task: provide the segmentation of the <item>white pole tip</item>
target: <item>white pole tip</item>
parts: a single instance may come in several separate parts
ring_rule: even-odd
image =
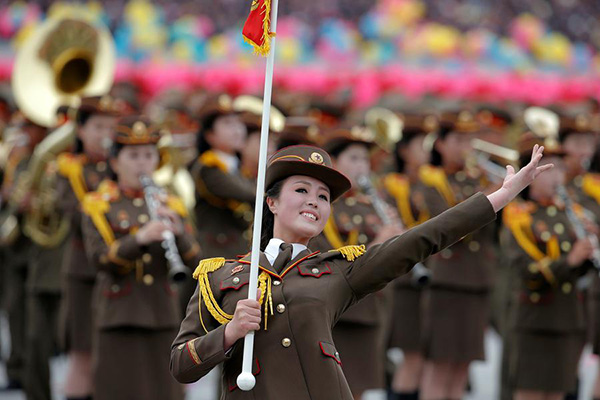
[[[237,380],[237,384],[240,389],[244,391],[249,391],[253,389],[255,385],[256,380],[252,373],[248,372],[243,372],[238,376]]]

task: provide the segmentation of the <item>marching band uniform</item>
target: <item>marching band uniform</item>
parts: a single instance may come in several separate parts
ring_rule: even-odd
[[[364,392],[371,389],[382,389],[385,385],[385,350],[384,345],[388,330],[390,298],[389,291],[381,291],[367,296],[344,312],[338,320],[333,330],[333,340],[338,351],[345,356],[342,368],[353,395],[358,397]],[[347,246],[364,246],[369,247],[384,223],[377,214],[369,197],[357,188],[352,188],[331,206],[331,213],[323,232],[309,242],[309,247],[313,250],[325,252],[331,249]],[[337,133],[325,143],[324,148],[328,153],[338,155],[351,144],[359,144],[370,148],[374,142],[351,136],[351,132],[342,131]]]
[[[177,290],[169,281],[165,249],[157,242],[145,246],[137,245],[135,234],[149,219],[147,205],[142,191],[121,190],[114,182],[104,181],[96,192],[86,195],[83,206],[86,215],[82,223],[86,253],[92,266],[99,271],[94,294],[95,320],[94,362],[95,400],[133,399],[137,398],[162,400],[182,398],[182,389],[170,376],[168,370],[168,348],[176,334],[177,326],[181,320]],[[159,138],[158,131],[145,121],[134,117],[129,117],[117,126],[116,142],[124,145],[155,144]],[[199,259],[200,249],[191,232],[191,225],[187,222],[185,232],[176,238],[178,249],[185,264],[189,266],[196,265]],[[168,196],[165,205],[183,218],[187,216],[186,208],[178,197]]]
[[[422,288],[417,287],[412,281],[411,276],[407,275],[396,280],[393,285],[394,289],[392,320],[392,325],[389,342],[389,348],[397,347],[407,351],[422,351],[421,328],[422,322],[421,307]],[[387,174],[383,181],[384,188],[390,199],[396,207],[399,216],[404,226],[409,229],[424,222],[429,219],[430,215],[426,207],[423,191],[425,187],[419,179],[412,182],[406,174],[397,172]],[[437,121],[428,117],[421,118],[413,117],[409,120],[405,119],[403,131],[403,142],[408,143],[419,135],[426,135],[433,132],[437,129]]]
[[[203,246],[206,256],[226,255],[232,257],[246,253],[249,248],[248,236],[243,233],[248,229],[253,217],[253,206],[255,198],[255,190],[252,181],[240,175],[239,157],[210,149],[202,152],[192,167],[191,172],[196,185],[196,196],[195,219],[198,225],[198,237]],[[206,105],[202,113],[203,126],[211,125],[218,117],[233,114],[231,99],[222,94],[217,100]]]
[[[588,263],[576,268],[569,267],[566,263],[566,256],[576,238],[564,210],[554,204],[537,204],[531,201],[520,203],[513,203],[506,208],[503,218],[505,225],[512,233],[504,249],[507,253],[510,266],[519,277],[520,284],[513,294],[511,317],[509,328],[514,340],[510,357],[510,380],[512,388],[553,392],[565,392],[575,389],[578,362],[585,342],[586,319],[584,302],[576,282],[588,269]]]
[[[5,270],[6,288],[5,306],[8,316],[11,340],[11,352],[6,364],[6,369],[8,380],[8,388],[20,388],[24,383],[26,349],[25,344],[28,331],[26,317],[26,286],[32,243],[30,239],[20,230],[14,238],[2,238],[9,241],[5,245],[6,266]],[[26,143],[21,144],[14,148],[9,155],[4,178],[2,190],[9,202],[18,197],[29,196],[20,187],[24,180],[31,155],[35,147],[43,138],[47,130],[26,118],[18,112],[13,115],[10,125],[17,126],[20,130],[19,135],[22,135]],[[18,210],[17,217],[19,226],[23,226],[24,217],[30,207],[26,205]]]
[[[332,335],[332,328],[345,310],[367,295],[381,289],[392,280],[408,271],[417,262],[457,241],[463,236],[494,220],[495,214],[487,198],[478,194],[454,208],[402,235],[366,250],[361,246],[351,246],[325,253],[313,252],[300,246],[290,260],[283,259],[292,250],[285,250],[281,263],[275,258],[276,269],[264,252],[260,256],[260,282],[266,314],[262,322],[267,330],[256,331],[253,370],[257,381],[252,393],[238,390],[235,380],[241,368],[242,340],[227,351],[223,346],[225,325],[232,317],[237,302],[246,297],[247,291],[243,289],[248,282],[250,255],[234,260],[219,258],[202,261],[194,274],[199,280],[198,288],[191,300],[178,336],[172,346],[171,371],[180,382],[193,382],[205,375],[216,366],[223,363],[223,399],[275,399],[285,393],[288,400],[305,399],[319,400],[342,399],[351,400],[352,396],[341,369],[344,355],[337,352]],[[310,175],[329,185],[333,201],[349,188],[349,181],[331,168],[330,156],[321,149],[308,146],[296,146],[281,150],[271,158],[267,172],[266,187],[291,175]],[[267,248],[278,247],[279,241],[272,239]]]
[[[474,360],[484,360],[484,333],[489,321],[489,295],[493,282],[495,255],[493,247],[494,227],[490,225],[475,233],[468,235],[459,242],[428,260],[428,265],[432,270],[432,281],[426,295],[426,303],[424,319],[425,351],[427,359],[436,362],[468,363]],[[465,200],[475,192],[483,189],[485,182],[480,176],[471,176],[465,169],[449,175],[440,167],[426,166],[420,169],[421,180],[427,188],[423,191],[427,208],[433,216]],[[442,128],[441,132],[453,132],[457,134],[471,134],[477,132],[478,125],[469,113],[463,112],[440,122]]]
[[[61,177],[58,183],[59,201],[59,207],[71,222],[71,232],[63,259],[64,291],[59,327],[61,346],[66,351],[91,352],[92,340],[92,293],[97,272],[95,268],[86,257],[81,227],[83,199],[88,192],[95,191],[101,182],[110,176],[110,171],[106,159],[91,159],[83,153],[64,152],[58,156],[58,170]],[[118,111],[111,97],[107,96],[83,98],[78,114],[118,115]]]

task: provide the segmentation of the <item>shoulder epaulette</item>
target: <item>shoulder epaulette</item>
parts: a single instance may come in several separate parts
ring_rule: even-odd
[[[392,195],[397,198],[398,197],[404,196],[407,194],[410,187],[409,181],[405,177],[400,174],[396,173],[389,173],[384,179],[384,185],[387,191]]]
[[[187,217],[188,215],[187,209],[183,201],[180,197],[173,195],[168,195],[167,200],[167,207],[174,211],[182,217]]]
[[[419,170],[419,179],[427,186],[435,188],[451,207],[456,204],[456,200],[451,188],[448,183],[445,171],[442,168],[429,165],[424,165]]]
[[[102,195],[107,201],[112,202],[118,200],[120,196],[120,192],[117,183],[108,179],[104,179],[99,185],[96,192]]]
[[[85,195],[82,202],[82,211],[91,218],[98,231],[104,240],[106,244],[110,246],[115,241],[114,233],[106,217],[106,213],[110,210],[110,204],[106,196],[98,192],[90,192]]]
[[[216,271],[225,265],[226,259],[222,257],[216,257],[214,258],[204,259],[200,261],[198,265],[193,274],[193,279],[198,279],[201,275]]]
[[[598,204],[600,204],[600,174],[595,174],[589,173],[584,175],[583,179],[582,188],[585,194],[595,199]]]
[[[366,249],[365,245],[347,245],[349,246],[344,246],[334,250],[331,250],[331,252],[339,252],[339,254],[347,260],[352,262],[365,253]]]
[[[209,167],[214,167],[224,172],[227,172],[227,168],[225,164],[218,157],[212,150],[208,150],[202,154],[199,158],[199,162],[203,165]]]
[[[58,171],[62,175],[66,177],[70,176],[73,173],[81,170],[82,166],[81,159],[76,155],[72,153],[67,152],[59,154],[57,158]]]
[[[508,227],[517,243],[530,257],[537,262],[532,266],[542,274],[549,283],[556,284],[556,279],[552,271],[549,266],[552,261],[560,258],[560,250],[557,239],[554,235],[546,244],[547,252],[545,253],[537,246],[535,237],[532,230],[533,218],[531,214],[536,208],[535,204],[531,202],[512,202],[506,206],[503,212],[503,223]]]
[[[110,205],[107,196],[106,196],[99,192],[88,192],[84,197],[82,204],[82,211],[88,215],[91,215],[95,213],[100,212],[104,214],[110,210]]]

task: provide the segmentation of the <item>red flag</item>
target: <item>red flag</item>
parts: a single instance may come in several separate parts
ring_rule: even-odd
[[[250,15],[247,19],[242,31],[243,36],[245,41],[253,46],[256,54],[267,56],[270,50],[270,45],[271,39],[275,34],[270,31],[271,1],[273,0],[253,0],[252,2]]]

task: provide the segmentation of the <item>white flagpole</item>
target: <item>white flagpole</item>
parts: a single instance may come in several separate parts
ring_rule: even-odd
[[[267,58],[264,90],[262,122],[256,193],[252,247],[248,299],[256,300],[256,296],[258,280],[258,267],[260,248],[261,228],[264,192],[268,143],[269,136],[271,101],[274,64],[275,43],[276,38],[272,36],[269,54]],[[252,390],[255,385],[255,378],[252,372],[253,357],[254,331],[250,331],[244,338],[244,349],[242,367],[242,371],[237,379],[238,387],[242,390],[247,391]],[[272,0],[271,27],[271,31],[276,33],[278,6],[278,0]]]

